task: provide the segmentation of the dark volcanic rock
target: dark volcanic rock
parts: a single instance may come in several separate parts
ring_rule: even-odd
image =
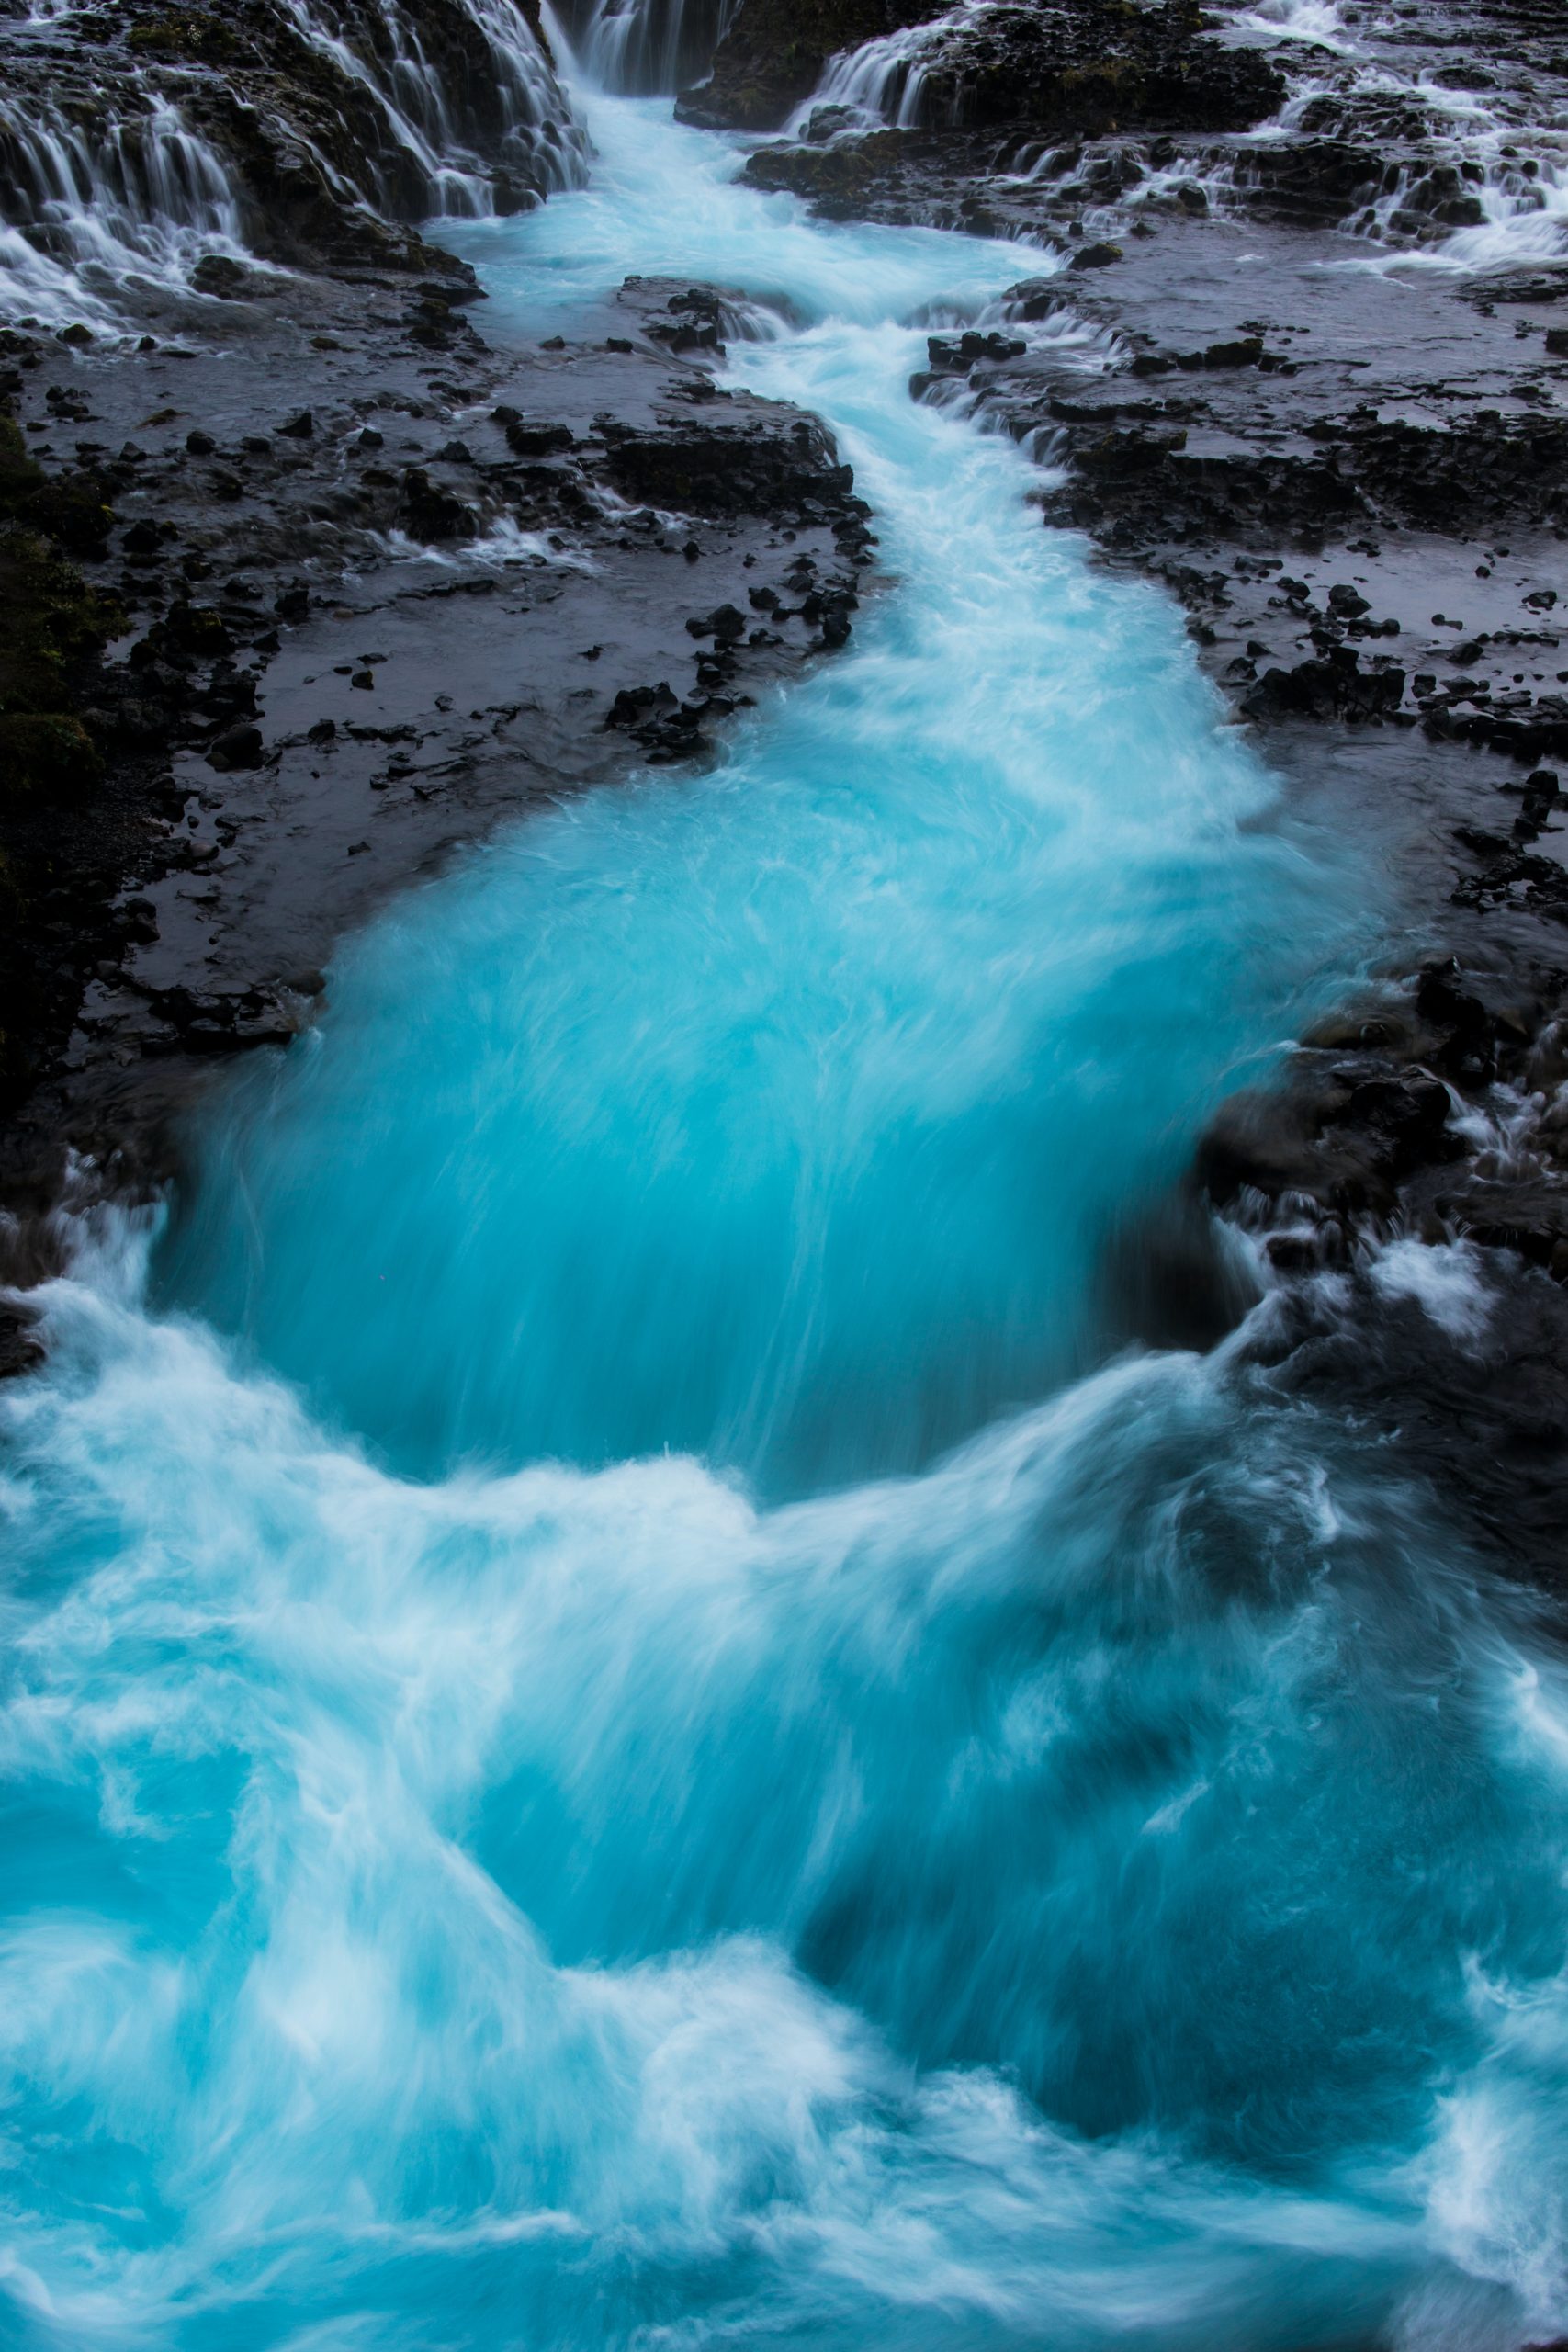
[[[824,499],[836,500],[848,492],[853,481],[849,469],[839,467],[831,442],[822,428],[807,419],[736,423],[724,419],[671,419],[668,429],[653,436],[608,417],[601,421],[611,481],[624,495],[650,503],[715,514],[766,511],[818,522],[826,516]]]
[[[1285,83],[1263,53],[1201,38],[1207,21],[1196,6],[1134,6],[1122,0],[1047,0],[1047,5],[985,10],[937,39],[922,69],[920,119],[936,124],[1027,127],[1049,135],[1099,136],[1124,130],[1224,131],[1247,130],[1276,111],[1285,96]]]

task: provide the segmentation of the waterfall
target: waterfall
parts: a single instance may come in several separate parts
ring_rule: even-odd
[[[904,28],[829,59],[817,89],[798,110],[792,128],[802,128],[818,108],[842,108],[857,118],[908,128],[917,121],[923,72],[920,60],[930,41],[930,26]]]
[[[393,147],[414,166],[431,214],[485,218],[497,209],[494,168],[477,152],[480,141],[540,195],[580,184],[584,169],[584,142],[542,44],[515,0],[463,0],[460,15],[469,33],[480,79],[464,73],[459,95],[429,54],[406,0],[389,0],[373,14],[328,0],[282,0],[301,40],[370,97],[381,115]]]
[[[242,209],[237,192],[215,151],[189,127],[175,103],[150,94],[138,108],[107,107],[94,122],[69,119],[57,105],[0,96],[0,175],[6,216],[0,227],[0,317],[39,316],[48,323],[107,316],[116,287],[132,274],[177,289],[202,254],[243,251]]]
[[[670,92],[688,85],[702,76],[738,14],[742,0],[591,0],[560,12],[587,74],[604,89],[632,93]]]
[[[299,152],[340,204],[366,208],[383,220],[492,216],[581,183],[586,168],[585,139],[541,40],[517,0],[456,0],[421,29],[421,11],[405,0],[276,0],[262,34],[305,44],[336,81],[348,152],[327,152],[319,106],[291,107],[288,72],[254,73],[244,61],[218,76],[205,66],[136,57],[82,82],[74,51],[59,48],[59,12],[46,13],[40,8],[14,36],[17,75],[0,100],[0,317],[110,322],[118,288],[133,274],[179,295],[203,254],[243,255],[256,241],[256,217],[240,172],[222,154],[221,102],[249,109],[275,142]]]
[[[995,6],[997,0],[961,0],[945,15],[908,26],[829,58],[813,96],[797,110],[790,128],[800,131],[818,108],[842,108],[862,122],[885,123],[908,130],[926,120],[925,86],[931,66],[943,47],[945,36]]]

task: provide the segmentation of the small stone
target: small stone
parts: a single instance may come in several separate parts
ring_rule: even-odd
[[[220,773],[255,768],[261,764],[264,753],[264,743],[260,729],[253,725],[241,725],[226,730],[209,748],[207,755],[208,763]]]
[[[506,426],[507,445],[515,455],[527,458],[542,458],[561,453],[574,446],[574,435],[568,426],[557,424],[527,424],[520,420]]]
[[[212,254],[202,257],[191,272],[190,283],[195,290],[212,299],[230,300],[234,298],[245,283],[247,273],[243,266],[227,256]]]

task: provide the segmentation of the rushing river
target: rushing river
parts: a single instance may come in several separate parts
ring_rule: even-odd
[[[907,396],[930,318],[980,311],[1024,272],[1018,249],[911,230],[829,227],[733,184],[734,155],[649,103],[594,100],[592,185],[466,237],[502,315],[560,333],[633,269],[734,285],[760,306],[734,377],[825,416],[875,510],[885,573],[845,653],[747,719],[715,774],[648,775],[536,817],[398,909],[341,957],[321,1029],[209,1107],[190,1190],[158,1235],[107,1231],[50,1295],[51,1363],[6,1401],[0,2340],[21,2346],[486,2352],[761,2344],[814,2351],[1503,2352],[1568,2328],[1568,1684],[1556,1653],[1380,1458],[1235,1360],[1114,1351],[1104,1266],[1180,1170],[1219,1092],[1258,1069],[1358,951],[1348,877],[1279,816],[1269,781],[1199,679],[1174,614],[1039,526],[1022,453]]]

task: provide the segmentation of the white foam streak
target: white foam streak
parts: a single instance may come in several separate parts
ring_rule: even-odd
[[[1461,1241],[1439,1247],[1403,1238],[1376,1251],[1367,1271],[1372,1287],[1385,1296],[1413,1300],[1441,1329],[1462,1345],[1475,1347],[1485,1339],[1492,1318],[1493,1296],[1484,1281],[1482,1255],[1472,1245]]]

